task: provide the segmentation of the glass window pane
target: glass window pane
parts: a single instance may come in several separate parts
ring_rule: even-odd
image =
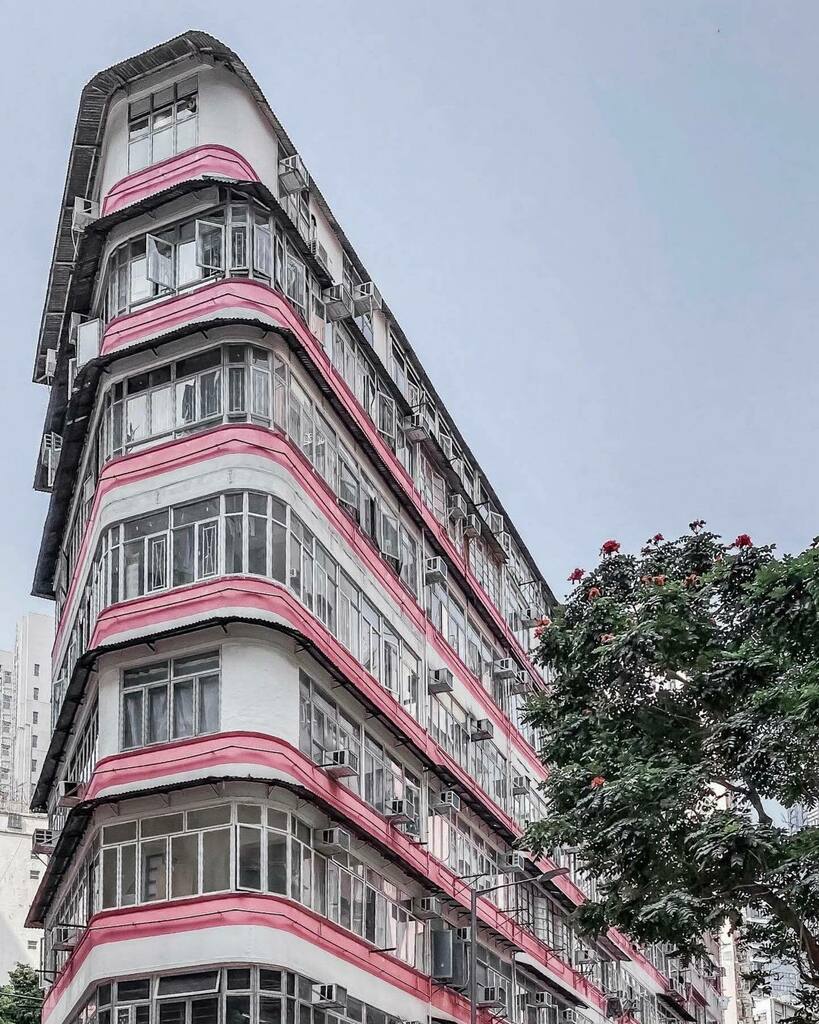
[[[226,997],[225,1012],[225,1024],[249,1024],[250,1020],[250,996],[242,996],[230,995]]]
[[[166,871],[166,852],[167,840],[159,839],[141,843],[141,897],[143,902],[148,902],[167,899]]]
[[[173,726],[172,735],[174,739],[193,735],[193,725],[194,721],[193,710],[193,681],[175,682],[173,690]]]
[[[173,387],[169,385],[156,389],[151,396],[151,432],[154,436],[171,431],[174,425],[173,402]]]
[[[219,727],[219,676],[212,676],[199,679],[199,690],[198,725],[197,731],[199,735],[218,731]]]
[[[148,692],[147,743],[164,742],[168,737],[168,705],[167,686],[150,688]]]
[[[187,584],[192,582],[194,578],[194,526],[174,529],[173,534],[173,585],[178,586]]]
[[[199,861],[199,838],[197,834],[187,834],[173,837],[171,841],[171,897],[181,897],[195,895],[198,891]]]
[[[202,892],[210,892],[226,890],[230,888],[230,829],[222,829],[203,833],[203,877]]]
[[[120,888],[120,906],[129,906],[135,904],[136,900],[136,844],[122,847],[120,852],[121,860],[120,869],[121,873]]]
[[[103,849],[102,880],[102,908],[117,907],[118,856],[118,851],[116,847]]]
[[[173,155],[174,147],[174,130],[172,126],[161,131],[154,132],[152,136],[153,145],[152,162],[156,163],[166,159]]]
[[[126,691],[123,696],[123,750],[143,745],[142,730],[143,704],[143,691]]]
[[[261,841],[262,833],[260,829],[246,826],[239,826],[239,871],[238,884],[242,888],[261,890]]]
[[[265,575],[267,570],[267,519],[256,515],[250,515],[248,519],[248,572],[257,574]]]
[[[225,573],[241,573],[243,569],[243,521],[241,515],[228,515],[225,520]]]
[[[283,833],[267,831],[267,888],[269,892],[287,895],[287,836]]]

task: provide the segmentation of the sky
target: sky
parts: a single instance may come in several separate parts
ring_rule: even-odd
[[[302,0],[298,3],[161,0],[21,4],[0,0],[6,42],[0,72],[6,266],[0,281],[0,333],[6,354],[0,380],[3,570],[0,574],[0,648],[11,645],[16,618],[52,606],[28,596],[48,498],[31,489],[48,393],[30,377],[79,94],[93,73],[189,28],[207,30],[235,49],[249,66],[400,323],[554,590],[562,595],[571,568],[593,564],[602,541],[612,536],[631,549],[659,530],[670,537],[700,516],[731,540],[739,531],[795,552],[819,533],[814,455],[819,423],[819,292],[816,287],[819,228],[819,86],[815,58],[819,42],[819,6],[813,2],[580,0],[412,0]]]

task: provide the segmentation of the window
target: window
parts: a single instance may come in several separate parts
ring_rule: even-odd
[[[31,747],[32,749],[36,749],[38,744],[38,738],[37,734],[33,734],[31,738]]]
[[[35,870],[33,869],[31,870],[30,871],[30,878],[33,879],[39,879],[40,875],[40,874],[39,870]]]
[[[40,673],[40,667],[39,663],[34,663],[33,669],[33,673],[35,677],[39,677]]]
[[[23,824],[22,816],[18,813],[8,813],[8,828],[11,830],[22,830]]]
[[[137,101],[132,102],[129,106],[129,140],[128,159],[129,171],[133,172],[156,163],[196,145],[198,101],[197,78],[193,76]]]
[[[35,687],[33,689],[33,700],[39,700],[39,688]]]
[[[220,668],[218,651],[205,654],[183,657],[126,670],[123,675],[122,692],[122,749],[126,750],[175,739],[216,732],[219,728]]]
[[[39,718],[39,712],[37,711],[33,711],[32,714],[32,724],[38,724]]]
[[[37,770],[37,762],[36,758],[32,758],[31,761],[31,772],[32,774],[36,774]]]
[[[28,950],[35,950],[38,948],[38,944],[37,940],[27,940],[27,946]]]

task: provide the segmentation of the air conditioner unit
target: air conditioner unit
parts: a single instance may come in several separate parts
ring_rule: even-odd
[[[450,496],[449,507],[449,519],[456,520],[464,519],[467,515],[467,505],[466,500],[461,494],[454,494]]]
[[[447,567],[442,557],[437,557],[427,558],[425,561],[425,570],[424,581],[426,585],[437,583],[445,583],[447,580]]]
[[[493,738],[494,734],[494,727],[492,723],[488,718],[478,719],[473,721],[470,731],[470,739],[474,741],[485,741]]]
[[[414,820],[406,800],[398,798],[393,798],[387,802],[385,814],[390,823],[396,825],[401,824],[405,824]]]
[[[510,533],[504,531],[496,535],[498,541],[506,554],[511,556],[513,543],[512,538]]]
[[[484,517],[488,524],[491,532],[496,535],[504,531],[505,521],[502,514],[492,511],[488,506],[484,506]]]
[[[357,754],[353,751],[341,749],[329,752],[326,762],[322,765],[330,776],[336,779],[355,777],[359,776],[359,759]]]
[[[351,835],[344,829],[336,827],[324,829],[316,829],[313,834],[314,840],[313,845],[315,850],[326,855],[342,854],[349,853],[351,848]]]
[[[75,929],[66,933],[63,938],[56,940],[52,945],[52,950],[56,952],[70,952],[74,950],[79,940],[79,931]]]
[[[452,812],[458,812],[461,808],[461,799],[458,793],[453,790],[444,790],[434,796],[431,802],[431,808],[434,812],[446,814]]]
[[[519,851],[513,851],[501,859],[500,869],[503,874],[511,873],[512,874],[522,874],[526,873],[527,861],[525,854]]]
[[[46,350],[44,374],[45,378],[48,383],[52,382],[56,372],[57,356],[57,350],[52,348],[51,348]]]
[[[429,440],[433,432],[432,426],[427,416],[424,412],[415,412],[403,418],[402,423],[406,439],[413,442]]]
[[[336,284],[322,291],[322,300],[325,305],[326,319],[331,322],[349,318],[353,315],[352,297],[348,288],[343,284]]]
[[[313,1005],[318,1008],[329,1010],[333,1010],[346,1011],[347,1005],[347,992],[345,988],[337,984],[324,984],[318,983],[313,985]]]
[[[441,900],[437,897],[426,896],[414,898],[410,901],[410,911],[418,920],[433,920],[441,918],[443,910]]]
[[[567,1008],[560,1011],[559,1017],[561,1024],[584,1024],[585,1020],[584,1016],[578,1011],[572,1008]]]
[[[371,312],[375,309],[381,309],[383,304],[381,296],[377,288],[371,280],[358,286],[355,291],[354,301],[353,299],[355,313],[359,315],[367,312]]]
[[[301,157],[297,154],[284,158],[279,162],[279,184],[282,192],[286,195],[304,190],[309,187],[309,174]]]
[[[102,320],[97,318],[83,320],[77,327],[75,345],[77,370],[90,360],[99,357],[103,332]]]
[[[481,534],[481,520],[478,514],[473,513],[468,516],[464,529],[464,536],[472,538],[478,538]]]
[[[541,611],[535,606],[530,606],[525,608],[521,617],[521,624],[523,628],[533,628],[537,626],[543,616]]]
[[[72,230],[81,232],[100,217],[100,206],[98,202],[78,196],[74,198],[72,216]]]
[[[574,965],[578,967],[593,964],[595,963],[597,959],[591,950],[583,947],[578,947],[574,949],[573,958]]]
[[[518,664],[511,658],[503,658],[493,662],[492,671],[493,679],[497,681],[501,681],[515,678],[518,671]]]
[[[530,995],[527,1000],[527,1005],[537,1007],[544,1007],[553,1005],[551,995],[546,992],[537,992]]]
[[[429,677],[427,690],[429,694],[446,693],[452,693],[454,685],[454,678],[452,672],[446,667],[431,670]]]
[[[454,931],[455,937],[458,942],[465,943],[471,942],[471,929],[467,926],[455,928]]]
[[[38,828],[33,831],[31,851],[34,854],[50,855],[53,851],[60,833],[55,830]]]
[[[312,255],[321,266],[329,273],[330,269],[329,258],[327,251],[324,245],[314,238],[308,243],[308,247]]]
[[[623,997],[622,993],[618,991],[607,995],[605,1003],[605,1016],[612,1018],[622,1016],[625,1010]]]
[[[506,992],[504,988],[497,986],[484,986],[479,991],[477,1005],[479,1008],[490,1009],[500,1009],[506,1007]]]
[[[532,692],[532,685],[531,680],[528,674],[525,670],[518,670],[509,685],[509,693],[512,695],[524,695]]]
[[[53,487],[62,446],[62,436],[51,432],[43,435],[41,450],[41,462],[46,472],[46,486],[49,488]]]
[[[512,777],[512,791],[513,795],[524,795],[529,793],[531,789],[531,781],[527,776],[521,775],[517,775]]]
[[[453,457],[453,443],[451,437],[441,431],[438,435],[438,442],[444,455],[447,460],[451,460]]]
[[[80,782],[63,780],[58,785],[58,806],[62,808],[71,808],[77,806],[82,801],[82,786]]]

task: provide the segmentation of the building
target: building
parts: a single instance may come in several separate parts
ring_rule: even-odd
[[[50,731],[50,671],[53,623],[49,616],[32,613],[23,616],[17,623],[14,652],[0,652],[0,852],[0,984],[5,983],[10,970],[19,962],[39,968],[41,930],[25,928],[26,916],[43,874],[45,861],[31,848],[35,831],[47,825],[46,815],[29,813],[29,805],[41,762],[38,756],[47,748]]]
[[[42,760],[50,735],[51,693],[51,651],[54,639],[54,626],[52,617],[43,614],[29,613],[18,621],[16,632],[14,663],[15,711],[12,776],[15,799],[28,807],[42,764]]]
[[[543,812],[533,785],[543,771],[519,712],[526,693],[543,682],[528,656],[534,627],[553,601],[552,594],[389,309],[253,77],[237,55],[209,34],[189,32],[97,75],[82,91],[35,364],[35,379],[51,387],[36,485],[52,492],[33,589],[56,602],[54,728],[32,803],[49,814],[51,857],[28,920],[44,928],[45,1020],[178,1024],[469,1021],[472,990],[478,1013],[531,1024],[596,1023],[628,1013],[648,1024],[667,1019],[713,1024],[720,1017],[718,972],[713,960],[682,972],[663,950],[640,951],[617,932],[588,945],[574,935],[569,916],[590,886],[566,857],[566,873],[543,880],[555,862],[533,863],[513,847],[527,820]],[[477,933],[470,934],[468,909],[474,886],[486,890],[477,900]]]
[[[42,828],[45,822],[44,815],[27,813],[24,809],[11,810],[5,804],[0,810],[0,875],[2,879],[2,896],[0,900],[0,985],[5,984],[10,971],[20,962],[35,969],[39,968],[42,931],[36,928],[26,928],[25,923],[28,911],[44,873],[45,861],[33,851],[33,841],[35,830]]]

